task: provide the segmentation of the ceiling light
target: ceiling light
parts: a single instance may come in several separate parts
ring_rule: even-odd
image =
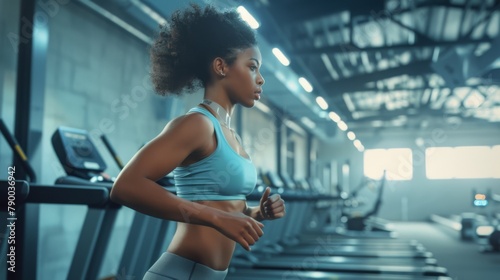
[[[299,81],[300,85],[304,88],[304,90],[308,92],[312,92],[313,88],[311,84],[303,77],[300,77],[298,81]]]
[[[353,112],[357,109],[356,108],[354,104],[349,95],[350,94],[344,93],[343,96],[344,101],[346,105],[349,110],[349,111]]]
[[[479,107],[483,104],[485,100],[484,96],[477,91],[475,90],[473,90],[466,98],[463,103],[464,107],[468,109],[475,109]]]
[[[317,104],[324,110],[328,109],[328,105],[324,98],[320,96],[319,95],[316,99]]]
[[[237,9],[242,19],[247,22],[252,29],[257,29],[260,25],[257,21],[243,6],[239,6]]]
[[[351,131],[350,130],[347,134],[348,139],[351,140],[355,140],[356,137],[354,132]]]
[[[337,123],[337,125],[339,128],[340,129],[343,131],[346,131],[348,128],[347,124],[343,121],[341,121]]]
[[[364,151],[364,147],[360,141],[360,140],[357,139],[353,141],[354,146],[356,147],[358,151],[362,152]]]
[[[276,48],[273,48],[272,51],[275,56],[283,65],[288,66],[290,63],[289,59],[282,53],[280,49]]]
[[[329,115],[330,119],[336,123],[338,123],[341,119],[338,114],[334,113],[336,112],[330,111],[328,115]]]
[[[147,5],[143,3],[139,0],[133,0],[130,2],[142,11],[159,24],[161,25],[166,24],[168,25],[168,23],[166,19],[151,8]]]
[[[459,99],[455,96],[451,96],[446,100],[445,107],[448,109],[458,109],[461,105],[461,103]]]
[[[336,70],[334,69],[330,59],[329,58],[327,54],[323,53],[321,54],[321,58],[326,68],[330,74],[330,75],[334,80],[338,80],[340,78]]]

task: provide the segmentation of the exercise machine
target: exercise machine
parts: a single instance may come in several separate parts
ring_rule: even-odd
[[[42,203],[55,204],[86,205],[89,211],[96,209],[102,209],[108,202],[109,196],[109,192],[107,188],[99,186],[62,184],[60,185],[53,185],[39,184],[35,182],[37,177],[24,152],[17,142],[13,135],[9,132],[0,118],[0,131],[9,144],[15,156],[21,160],[21,166],[16,168],[22,168],[28,174],[29,182],[16,181],[16,200],[20,194],[15,213],[16,223],[16,245],[15,262],[17,267],[23,269],[19,269],[14,273],[9,273],[9,269],[5,269],[7,279],[14,279],[29,280],[36,279],[37,275],[37,255],[31,248],[38,248],[39,216],[38,207],[30,207],[37,206]],[[13,180],[0,181],[0,187],[2,191],[8,194],[8,189],[11,185]],[[3,207],[2,211],[8,209]]]

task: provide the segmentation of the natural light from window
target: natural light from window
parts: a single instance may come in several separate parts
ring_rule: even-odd
[[[386,180],[411,180],[413,176],[412,153],[411,149],[407,148],[395,148],[393,149],[369,149],[364,152],[364,175],[369,178],[375,179],[379,179],[383,176],[383,171],[386,170]]]
[[[500,178],[500,146],[464,146],[462,147],[435,147],[426,149],[426,175],[428,179],[466,179],[489,178]]]

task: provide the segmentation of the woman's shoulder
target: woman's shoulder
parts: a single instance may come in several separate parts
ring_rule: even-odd
[[[170,121],[165,127],[163,133],[169,134],[173,134],[178,136],[190,138],[194,137],[199,139],[200,138],[204,138],[212,135],[214,128],[212,121],[206,116],[201,113],[191,111],[186,114],[175,118]]]

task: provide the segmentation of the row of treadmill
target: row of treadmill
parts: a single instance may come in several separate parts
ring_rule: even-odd
[[[295,181],[289,175],[263,171],[258,186],[247,198],[249,205],[257,205],[266,186],[270,186],[273,193],[279,193],[286,202],[287,214],[285,218],[265,222],[266,231],[249,253],[238,245],[231,263],[226,279],[291,279],[450,279],[445,268],[439,266],[437,260],[418,241],[397,239],[392,231],[368,225],[369,219],[352,218],[356,227],[348,226],[350,217],[337,214],[342,212],[348,198],[329,194],[317,179]],[[138,280],[166,249],[175,231],[175,222],[162,220],[135,212],[131,227],[121,259],[114,275],[101,276],[102,267],[117,215],[122,206],[113,203],[108,199],[113,180],[103,176],[106,166],[102,157],[86,131],[60,126],[52,136],[53,147],[68,176],[61,177],[52,185],[44,185],[34,182],[16,181],[17,189],[16,200],[27,205],[36,205],[42,203],[76,204],[87,205],[88,209],[67,277],[72,280],[115,279],[131,276]],[[7,279],[36,279],[36,254],[20,254],[17,262],[25,269],[14,277],[7,272]],[[29,225],[23,225],[23,220],[38,225],[33,219],[33,207],[25,207],[22,214],[29,218],[17,220],[21,223],[18,241],[35,246],[37,237],[32,234],[23,234],[23,229],[32,233],[38,232]],[[175,192],[173,179],[167,176],[157,182],[169,191]],[[107,139],[102,137],[104,143],[120,168],[124,166]],[[14,149],[16,141],[3,125],[2,132]],[[26,169],[30,179],[36,178],[28,162],[22,161],[22,167]],[[1,181],[2,201],[7,201],[6,195],[7,181]],[[1,250],[6,250],[4,243]]]

